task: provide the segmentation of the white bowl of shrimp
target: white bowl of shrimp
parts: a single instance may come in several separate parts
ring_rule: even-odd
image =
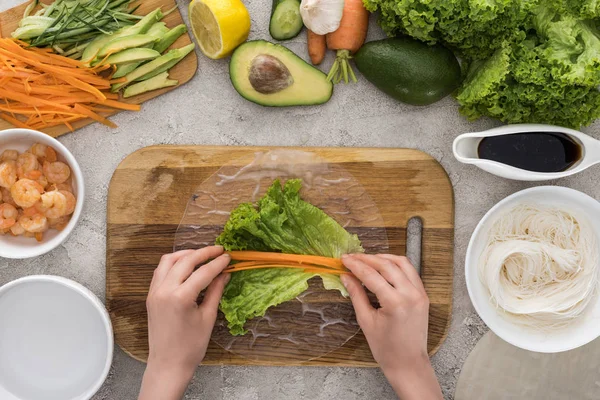
[[[74,229],[82,212],[84,200],[84,182],[80,167],[72,154],[57,140],[41,132],[25,129],[8,129],[0,132],[0,257],[16,259],[31,258],[47,253],[62,244]]]

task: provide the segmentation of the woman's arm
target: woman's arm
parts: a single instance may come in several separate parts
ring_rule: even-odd
[[[364,333],[375,359],[381,367],[386,377],[401,400],[438,400],[443,398],[440,387],[427,355],[427,337],[429,301],[421,280],[418,274],[407,258],[390,255],[373,255],[355,254],[342,257],[344,265],[355,275],[342,275],[342,281],[350,294],[356,313],[358,322]],[[370,303],[363,285],[377,296],[381,307],[376,309]]]
[[[229,265],[230,257],[223,253],[223,247],[214,246],[196,250],[186,250],[163,256],[155,271],[150,287],[147,301],[150,353],[138,400],[177,400],[181,399],[197,367],[204,358],[217,315],[218,304],[230,275],[220,273]],[[196,302],[200,292],[206,289],[203,301],[199,306]],[[214,259],[195,271],[196,266],[205,263],[210,259]]]

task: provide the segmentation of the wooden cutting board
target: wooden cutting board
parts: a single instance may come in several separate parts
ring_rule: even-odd
[[[146,147],[128,156],[118,167],[109,186],[107,221],[106,301],[114,328],[116,341],[123,350],[138,360],[145,361],[148,355],[147,326],[145,302],[153,271],[162,255],[172,252],[175,233],[189,199],[199,185],[225,164],[242,157],[248,158],[257,152],[273,150],[266,147],[185,146],[161,146]],[[422,238],[421,275],[431,303],[429,325],[428,348],[430,354],[435,353],[443,342],[450,326],[452,303],[454,216],[453,188],[447,174],[438,162],[423,152],[407,149],[336,148],[301,148],[300,150],[313,152],[332,164],[341,166],[351,173],[366,190],[378,207],[386,227],[391,253],[402,255],[406,252],[406,229],[409,219],[420,216],[423,225]],[[309,361],[278,358],[281,365],[376,366],[364,337],[361,332],[339,349],[320,358]],[[253,361],[228,352],[211,341],[204,364],[271,365],[269,361]]]
[[[149,92],[125,99],[121,99],[122,101],[133,104],[139,104],[175,89],[187,82],[196,74],[198,62],[194,51],[169,71],[170,78],[175,79],[179,81],[179,85]],[[11,33],[18,27],[19,22],[22,18],[25,9],[30,2],[29,1],[18,6],[0,13],[0,37],[11,37]],[[136,14],[145,15],[159,7],[165,12],[176,6],[175,0],[145,0],[136,2],[134,5],[140,4]],[[184,22],[180,12],[176,9],[161,21],[166,23],[168,28],[172,28]],[[53,137],[57,137],[66,133],[70,133],[69,129],[63,125],[41,130]],[[170,48],[180,48],[192,42],[189,34],[183,34]],[[72,123],[74,130],[95,122],[92,119],[85,119]],[[5,121],[0,119],[0,130],[14,128],[14,126]],[[117,112],[112,113],[102,113],[102,115],[107,116],[113,115]],[[45,3],[51,3],[53,0],[41,0]]]

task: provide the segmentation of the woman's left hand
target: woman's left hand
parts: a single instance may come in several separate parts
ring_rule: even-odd
[[[150,353],[139,399],[180,399],[196,368],[204,358],[217,315],[219,302],[230,274],[220,274],[229,264],[230,258],[219,245],[196,250],[185,250],[163,256],[155,271],[150,287],[147,301]],[[199,293],[206,288],[206,292],[201,305],[196,304]],[[213,260],[194,271],[195,267],[211,259]]]

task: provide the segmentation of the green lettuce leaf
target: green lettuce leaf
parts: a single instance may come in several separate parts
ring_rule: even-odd
[[[301,180],[293,179],[286,182],[282,189],[280,180],[276,180],[256,206],[250,203],[240,204],[232,213],[216,243],[223,246],[227,251],[244,250],[269,251],[297,254],[318,255],[338,258],[347,253],[363,252],[360,241],[357,236],[348,232],[323,211],[300,198]],[[268,308],[293,299],[308,288],[308,279],[318,275],[290,269],[263,269],[235,272],[227,286],[220,304],[220,308],[228,322],[228,327],[232,335],[245,335],[244,325],[248,319],[264,315]],[[327,274],[321,276],[325,288],[340,291],[344,297],[348,295],[338,276]]]

